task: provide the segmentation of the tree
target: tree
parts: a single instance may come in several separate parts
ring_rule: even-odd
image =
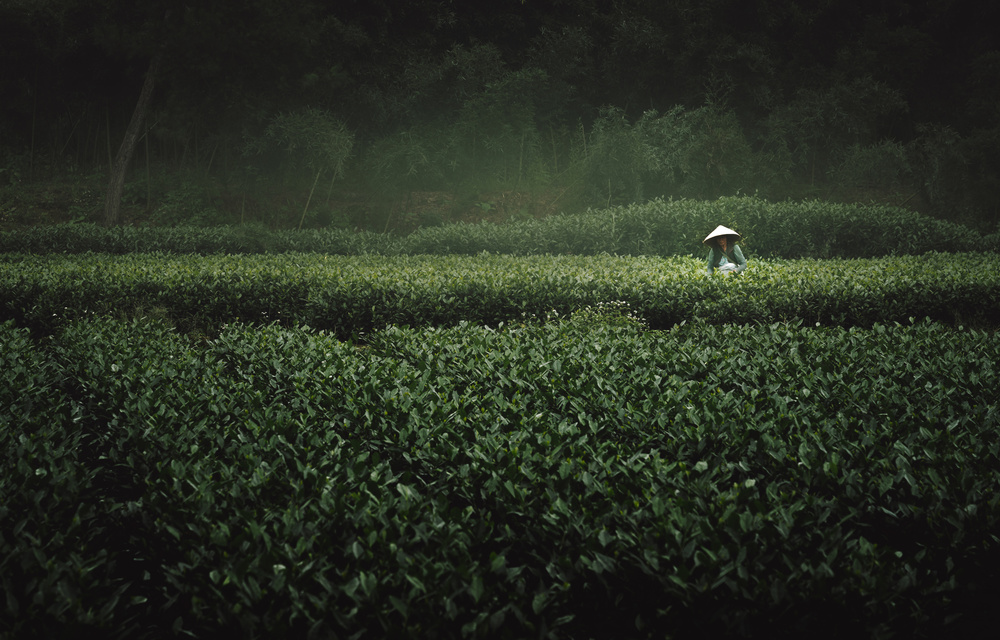
[[[166,41],[164,39],[160,44],[151,61],[136,105],[111,169],[106,193],[103,222],[105,226],[117,226],[121,221],[121,202],[127,170],[139,139],[139,135],[147,114],[157,75],[163,60]],[[164,15],[164,25],[168,22],[170,15],[169,8]]]
[[[311,3],[298,4],[293,9],[276,0],[262,0],[237,9],[222,0],[215,0],[182,6],[178,20],[171,19],[173,0],[162,0],[165,11],[159,24],[150,24],[149,14],[125,13],[137,35],[120,37],[124,43],[118,43],[101,28],[95,30],[95,39],[110,47],[118,46],[131,51],[154,50],[144,77],[142,88],[110,173],[105,201],[104,224],[110,226],[120,224],[121,199],[128,167],[150,108],[154,89],[162,75],[170,87],[170,110],[164,117],[196,124],[206,123],[217,128],[226,126],[220,115],[242,110],[241,116],[246,117],[247,104],[285,101],[290,93],[289,78],[300,79],[313,62],[309,53],[315,45],[317,32],[321,27]],[[125,10],[118,0],[106,0],[109,16]]]
[[[319,180],[324,170],[332,172],[331,182],[342,175],[345,162],[353,148],[354,136],[347,129],[345,125],[326,112],[315,108],[307,108],[303,110],[276,115],[266,129],[264,138],[251,141],[247,148],[248,153],[261,153],[268,142],[274,143],[286,151],[293,165],[301,163],[316,172],[299,224],[301,228]]]
[[[802,176],[813,184],[817,175],[823,177],[833,159],[855,145],[867,146],[878,141],[878,126],[881,119],[906,111],[909,105],[899,92],[869,77],[862,77],[843,83],[837,83],[821,90],[800,89],[793,98],[771,112],[767,121],[768,134],[767,143],[788,155],[794,165],[807,172]]]

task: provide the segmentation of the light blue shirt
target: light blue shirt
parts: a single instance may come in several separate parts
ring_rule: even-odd
[[[731,261],[736,264],[736,268],[733,272],[737,274],[741,273],[747,266],[747,262],[738,245],[733,245],[729,252],[723,252],[719,247],[715,246],[711,247],[707,264],[707,271],[708,275],[712,275],[715,269],[727,264]]]

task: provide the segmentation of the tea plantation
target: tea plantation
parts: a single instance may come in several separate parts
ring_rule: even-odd
[[[426,638],[976,637],[992,614],[1000,581],[1000,363],[1000,280],[972,244],[953,252],[833,257],[757,255],[739,278],[707,277],[702,261],[689,255],[543,255],[274,252],[7,252],[0,262],[0,636]]]

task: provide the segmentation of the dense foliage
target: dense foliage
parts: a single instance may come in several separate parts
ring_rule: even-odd
[[[730,0],[506,1],[489,3],[398,0],[287,3],[282,0],[176,2],[172,0],[0,0],[0,66],[7,70],[0,83],[0,223],[33,224],[58,210],[58,219],[100,220],[107,170],[125,138],[135,154],[123,197],[128,219],[195,220],[300,223],[311,210],[315,225],[348,219],[369,229],[382,229],[390,214],[420,216],[408,208],[413,193],[440,191],[456,194],[469,206],[490,204],[498,192],[527,192],[564,211],[657,197],[712,197],[755,192],[778,198],[817,195],[851,201],[875,196],[995,231],[1000,189],[1000,112],[996,109],[1000,72],[995,3],[973,0],[909,1],[734,2]],[[156,82],[148,108],[135,108],[146,80]]]
[[[121,319],[150,316],[168,319],[189,330],[211,331],[232,320],[306,325],[347,337],[394,325],[426,326],[453,325],[462,321],[490,325],[553,312],[564,315],[598,304],[623,303],[652,328],[668,328],[680,322],[697,320],[713,323],[764,323],[797,319],[811,323],[867,326],[927,317],[949,323],[994,326],[1000,314],[1000,274],[983,267],[987,254],[930,254],[876,259],[755,261],[741,277],[707,276],[705,261],[689,257],[539,256],[333,256],[310,254],[211,256],[140,254],[113,256],[98,254],[39,256],[8,254],[0,257],[0,318],[45,334],[70,320],[111,314]]]
[[[971,637],[988,616],[1000,561],[999,411],[1000,345],[996,336],[924,323],[856,329],[816,329],[796,323],[752,327],[688,325],[665,332],[646,332],[632,322],[596,323],[583,319],[516,326],[380,330],[362,347],[312,330],[230,324],[215,338],[197,343],[158,322],[89,321],[67,325],[46,342],[33,342],[24,330],[0,324],[0,462],[0,579],[5,594],[0,635],[42,637],[99,632],[106,637],[163,637],[170,634],[319,637],[592,637],[596,629],[616,629],[615,637],[721,637],[727,634],[827,637]]]
[[[702,240],[720,221],[743,233],[742,250],[752,257],[815,258],[864,258],[935,251],[986,251],[1000,248],[1000,235],[982,236],[968,228],[900,208],[872,205],[860,206],[817,201],[771,203],[755,197],[726,197],[711,201],[655,199],[646,203],[506,223],[454,224],[423,228],[404,236],[339,229],[273,231],[260,226],[188,227],[101,227],[90,224],[67,224],[0,231],[0,253],[75,253],[88,251],[115,254],[146,252],[193,253],[271,253],[304,252],[350,255],[477,254],[485,251],[515,255],[563,254],[594,255],[605,253],[623,255],[701,255],[705,251]]]

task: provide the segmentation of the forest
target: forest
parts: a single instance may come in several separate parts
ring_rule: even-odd
[[[669,198],[711,199],[746,194],[774,201],[809,198],[902,206],[989,233],[996,231],[1000,188],[1000,52],[994,27],[1000,6],[972,0],[821,0],[809,2],[726,0],[501,0],[489,3],[453,0],[248,1],[0,0],[0,227],[88,221],[108,225],[234,224],[404,232],[454,221],[519,219]]]

